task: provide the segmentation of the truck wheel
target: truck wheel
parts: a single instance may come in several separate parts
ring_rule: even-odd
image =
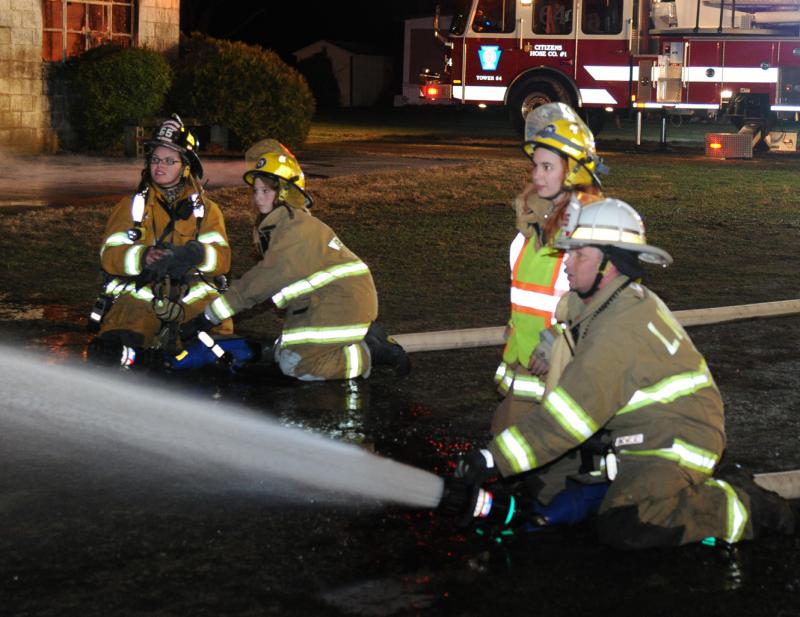
[[[523,81],[515,86],[508,100],[507,106],[512,124],[517,133],[521,135],[524,133],[525,118],[529,112],[541,105],[553,102],[563,102],[569,105],[573,105],[571,98],[565,88],[553,80],[538,78]]]

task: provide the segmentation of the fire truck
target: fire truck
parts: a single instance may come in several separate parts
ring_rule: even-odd
[[[581,109],[593,128],[599,128],[607,112],[659,110],[666,114],[727,114],[738,128],[757,124],[761,133],[777,118],[798,119],[800,104],[800,0],[462,0],[452,7],[452,17],[448,31],[439,30],[438,7],[433,32],[446,48],[443,71],[423,73],[422,97],[478,105],[505,104],[517,129],[521,132],[526,114],[539,105],[557,100]]]

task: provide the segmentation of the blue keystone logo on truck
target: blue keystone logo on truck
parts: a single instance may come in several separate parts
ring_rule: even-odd
[[[482,69],[486,71],[494,71],[497,67],[502,53],[498,45],[484,45],[479,48],[478,53]]]

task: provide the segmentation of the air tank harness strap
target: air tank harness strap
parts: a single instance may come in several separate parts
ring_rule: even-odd
[[[154,245],[160,245],[174,229],[176,219],[186,220],[193,214],[196,220],[195,240],[199,235],[205,213],[205,209],[201,192],[195,192],[177,204],[175,208],[169,207],[166,203],[159,199],[159,203],[171,219]],[[146,187],[133,195],[131,202],[131,217],[134,225],[128,230],[127,235],[131,241],[135,242],[143,237],[144,231],[142,224],[146,207],[146,198],[150,187]],[[156,231],[155,226],[153,232],[155,237]]]
[[[179,202],[171,207],[161,200],[157,200],[161,206],[170,218],[169,222],[157,240],[156,245],[162,244],[169,234],[173,232],[177,220],[186,220],[193,215],[196,221],[195,232],[195,240],[199,236],[205,212],[205,208],[200,193],[192,193],[189,197]]]
[[[127,232],[128,238],[133,242],[135,242],[143,237],[143,232],[142,223],[144,216],[147,194],[150,187],[146,187],[141,191],[135,193],[131,201],[131,217],[134,225]]]

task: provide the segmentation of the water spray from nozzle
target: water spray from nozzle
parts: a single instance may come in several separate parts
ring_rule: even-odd
[[[412,507],[435,508],[441,500],[444,481],[432,473],[377,456],[355,445],[342,443],[300,430],[284,427],[267,417],[239,406],[205,400],[166,390],[160,383],[127,373],[109,372],[82,366],[47,364],[42,357],[0,346],[0,430],[5,442],[25,452],[27,439],[46,446],[51,463],[65,469],[59,456],[81,459],[87,468],[134,470],[140,478],[154,482],[168,475],[185,477],[192,485],[219,492],[237,490],[274,495],[305,502],[312,496],[318,501],[354,502],[359,499],[395,503]],[[15,461],[4,460],[0,450],[0,459],[7,470]]]

